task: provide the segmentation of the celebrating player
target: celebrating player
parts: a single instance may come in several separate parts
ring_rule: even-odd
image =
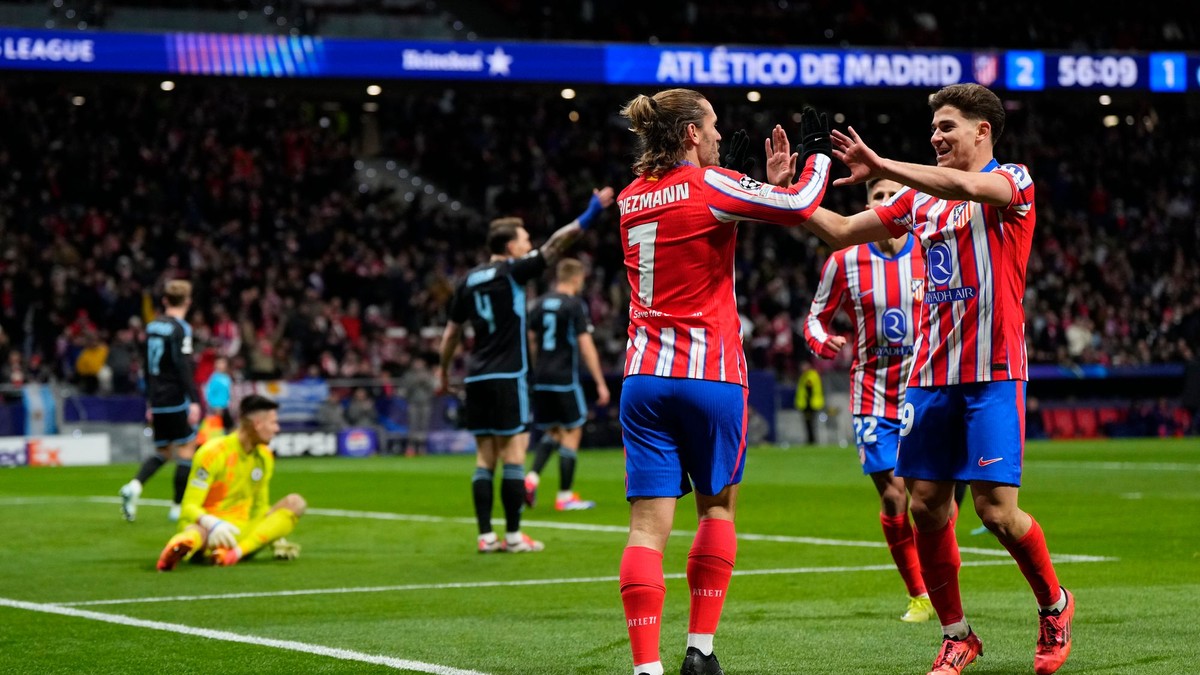
[[[594,191],[588,207],[577,219],[556,231],[540,249],[532,251],[529,236],[520,218],[500,218],[490,224],[487,241],[491,257],[489,262],[471,269],[455,291],[441,346],[440,389],[449,389],[449,369],[460,342],[463,324],[470,320],[474,333],[474,345],[467,363],[466,392],[466,427],[476,437],[477,453],[472,485],[479,532],[476,549],[481,553],[543,551],[544,545],[520,531],[520,515],[525,499],[524,466],[530,418],[527,378],[528,366],[525,283],[541,274],[613,202],[612,188]],[[506,515],[506,538],[500,541],[491,526],[495,467],[502,461],[501,501]]]
[[[637,177],[620,195],[621,231],[631,291],[629,338],[620,413],[626,455],[627,497],[631,503],[630,533],[620,566],[620,585],[636,675],[663,675],[659,644],[664,595],[663,553],[674,519],[676,500],[695,488],[699,524],[686,567],[691,599],[687,648],[682,675],[722,674],[712,646],[736,556],[734,509],[744,464],[747,405],[747,369],[733,287],[735,241],[738,220],[757,220],[783,225],[800,225],[815,211],[824,194],[831,160],[828,124],[809,108],[802,114],[803,170],[797,185],[779,188],[717,166],[721,139],[713,106],[697,91],[673,89],[631,99],[621,112],[637,136],[640,154],[632,167]],[[768,178],[793,176],[800,156],[768,138]],[[745,146],[743,131],[733,136],[737,147]],[[742,160],[726,163],[741,168]]]
[[[173,505],[169,513],[170,520],[178,520],[183,496],[195,449],[196,426],[201,418],[200,396],[193,376],[191,327],[185,319],[191,304],[192,287],[189,281],[176,279],[166,283],[164,297],[164,313],[146,326],[146,376],[147,398],[150,409],[156,453],[144,460],[134,478],[120,489],[122,516],[131,523],[136,517],[137,503],[145,483],[176,453]]]
[[[982,652],[982,643],[966,621],[959,590],[960,555],[952,523],[954,480],[970,481],[976,513],[1014,558],[1032,588],[1039,608],[1039,627],[1034,660],[1036,673],[1055,673],[1070,653],[1074,597],[1059,585],[1040,524],[1017,506],[1024,447],[1025,384],[1027,371],[1023,305],[1026,268],[1035,222],[1034,184],[1025,165],[997,163],[992,151],[1004,128],[1005,111],[997,95],[977,84],[948,85],[929,98],[933,114],[931,142],[937,157],[937,167],[898,162],[878,156],[850,127],[850,136],[834,131],[835,153],[852,171],[834,185],[846,185],[880,177],[908,186],[883,205],[848,218],[820,209],[809,222],[810,229],[837,247],[914,233],[921,244],[926,267],[925,314],[903,410],[897,474],[904,477],[909,490],[921,570],[942,626],[944,641],[930,672],[938,674],[958,673]]]
[[[171,571],[180,561],[189,559],[201,551],[217,565],[230,566],[253,555],[265,545],[274,542],[276,558],[295,558],[299,547],[282,539],[292,531],[307,506],[299,494],[289,494],[272,506],[269,499],[269,484],[273,475],[275,460],[267,444],[279,432],[278,403],[260,395],[248,395],[239,403],[239,426],[236,432],[208,442],[197,452],[184,497],[180,521],[180,532],[171,539],[161,553],[157,566],[160,571]]]
[[[911,524],[908,515],[908,496],[903,480],[894,476],[900,429],[899,413],[918,331],[925,272],[922,254],[913,252],[913,237],[905,235],[847,248],[833,253],[826,262],[803,332],[810,349],[820,358],[833,359],[846,343],[847,337],[831,333],[832,320],[840,310],[850,317],[855,327],[853,333],[854,360],[851,366],[851,411],[863,474],[870,476],[882,500],[880,518],[886,541],[910,596],[902,622],[925,622],[935,615],[920,572]],[[902,188],[891,180],[874,179],[867,181],[868,209],[882,204]]]
[[[537,447],[532,467],[525,477],[526,504],[534,506],[541,473],[554,450],[559,452],[560,480],[555,506],[558,511],[592,509],[596,502],[582,500],[572,489],[582,428],[587,416],[579,374],[579,361],[581,356],[597,387],[597,405],[608,405],[609,395],[592,335],[593,329],[584,301],[578,297],[585,280],[584,266],[576,259],[563,259],[557,265],[555,290],[538,299],[530,315],[530,342],[535,358],[533,379],[535,424],[545,432]]]

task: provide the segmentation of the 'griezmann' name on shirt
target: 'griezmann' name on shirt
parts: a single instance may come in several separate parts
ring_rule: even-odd
[[[688,199],[690,195],[690,183],[681,183],[652,192],[632,196],[619,200],[618,204],[621,215],[661,206],[679,201]]]

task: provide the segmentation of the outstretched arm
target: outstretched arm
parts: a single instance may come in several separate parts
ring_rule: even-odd
[[[1002,207],[1009,206],[1014,200],[1013,184],[1001,175],[990,172],[965,171],[944,167],[936,167],[897,161],[881,157],[865,143],[853,128],[849,127],[849,136],[835,129],[832,133],[835,156],[850,168],[852,176],[835,180],[834,186],[851,185],[873,178],[888,179],[941,199],[954,200],[968,200]]]
[[[809,230],[835,249],[841,249],[853,245],[883,240],[896,236],[883,223],[872,209],[847,217],[824,208],[818,208],[804,225]]]
[[[721,222],[758,221],[787,226],[801,225],[818,209],[825,193],[831,162],[831,145],[827,118],[806,107],[802,114],[802,132],[804,139],[801,153],[792,153],[783,128],[777,125],[765,143],[769,184],[761,183],[734,171],[710,167],[704,173],[705,197],[712,215]],[[797,183],[788,187],[798,162],[804,167]]]
[[[600,214],[605,209],[612,205],[614,198],[614,191],[610,186],[598,190],[594,189],[587,210],[573,221],[554,232],[540,249],[540,253],[547,265],[553,265]]]

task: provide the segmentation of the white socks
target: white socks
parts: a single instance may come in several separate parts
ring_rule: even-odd
[[[664,669],[662,664],[659,660],[651,663],[636,665],[633,670],[635,675],[664,675]]]
[[[943,635],[959,640],[965,639],[970,634],[970,628],[965,619],[950,625],[942,625],[942,631]]]
[[[687,639],[687,647],[693,647],[697,649],[706,656],[713,654],[713,634],[705,634],[689,633]]]
[[[1065,608],[1067,597],[1060,585],[1060,592],[1058,600],[1054,604],[1047,606],[1039,605],[1039,610],[1044,612],[1047,611],[1056,612],[1054,611],[1060,612]]]

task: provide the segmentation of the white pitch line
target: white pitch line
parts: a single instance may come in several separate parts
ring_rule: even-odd
[[[308,508],[305,515],[407,522],[467,524],[476,524],[475,518],[434,516],[430,515],[336,509]],[[887,548],[886,542],[877,541],[833,539],[786,535],[775,535],[738,532],[737,539],[744,541],[755,541],[863,548]],[[622,534],[626,534],[629,529],[625,526],[547,521],[523,519],[522,524],[547,529]],[[1056,562],[1097,562],[1114,561],[1118,558],[1077,554],[1052,554],[1052,560]],[[1004,548],[960,547],[960,552],[1006,558],[1010,555]],[[37,498],[0,499],[0,505],[25,505],[39,503]],[[82,499],[94,503],[120,503],[120,497],[94,496]],[[146,499],[138,501],[140,505],[169,507],[172,503],[165,500]],[[694,537],[696,531],[686,530],[672,530],[670,534],[676,537]],[[40,499],[44,501],[69,501],[74,498],[53,497]]]
[[[460,669],[434,664],[317,645],[295,641],[274,639],[172,623],[145,620],[127,616],[75,609],[57,605],[34,603],[0,597],[0,605],[24,610],[99,621],[114,624],[169,632],[215,640],[254,645],[329,657],[340,660],[367,663],[434,675],[486,675],[478,671]]]
[[[1133,471],[1174,472],[1185,471],[1200,472],[1200,463],[1160,463],[1084,461],[1075,462],[1031,460],[1029,463],[1041,468],[1080,470],[1095,469],[1100,470]]]
[[[352,587],[271,591],[181,596],[161,596],[52,603],[58,607],[66,607],[222,600],[274,597],[282,597],[433,590],[468,589],[619,582],[619,576],[594,576],[586,577],[437,583],[384,586]],[[895,564],[880,564],[876,565],[786,568],[751,570],[733,570],[733,576],[751,576],[819,574],[888,571],[895,571]],[[961,566],[970,567],[1009,565],[1010,561],[988,560],[963,562]],[[664,574],[664,579],[686,579],[686,573]]]

